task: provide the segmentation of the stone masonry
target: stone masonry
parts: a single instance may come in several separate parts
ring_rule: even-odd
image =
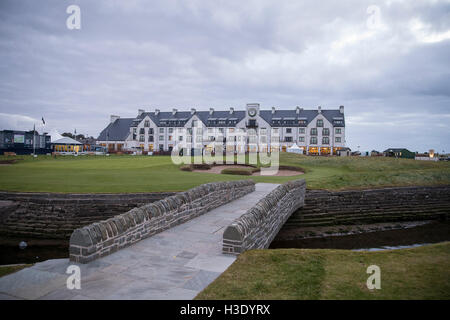
[[[250,209],[243,215],[228,226],[224,232],[223,237],[223,253],[232,254],[239,254],[251,249],[263,249],[268,248],[270,244],[292,213],[304,205],[306,186],[305,179],[291,181],[279,186],[258,202],[254,207]]]
[[[68,240],[75,229],[115,216],[139,206],[160,200],[175,194],[174,192],[137,193],[117,194],[80,194],[46,193],[0,192],[0,235],[10,237],[20,237],[25,239],[36,238]]]
[[[132,244],[201,215],[226,203],[241,197],[255,190],[255,183],[251,180],[209,183],[149,204],[139,207],[119,215],[75,230],[70,239],[70,260],[79,263],[86,263],[107,255]]]

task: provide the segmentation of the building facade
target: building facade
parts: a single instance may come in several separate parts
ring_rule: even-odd
[[[50,141],[51,137],[46,133],[40,134],[36,131],[31,130],[31,131],[4,130],[0,132],[0,154],[4,154],[4,152],[13,152],[19,155],[31,154],[35,151],[35,154],[45,154],[51,152],[51,143]]]
[[[259,103],[246,104],[246,111],[230,109],[226,111],[217,111],[212,108],[208,111],[198,111],[194,109],[187,111],[179,111],[175,109],[170,112],[162,112],[157,109],[151,113],[140,109],[136,118],[121,118],[112,114],[109,125],[99,134],[98,143],[106,147],[110,152],[131,151],[169,151],[182,145],[191,152],[208,150],[217,152],[221,150],[238,153],[253,151],[271,151],[275,148],[285,152],[290,146],[296,144],[303,150],[304,154],[317,155],[331,155],[346,147],[344,107],[333,110],[326,110],[319,107],[314,110],[308,110],[298,107],[280,110],[273,108],[269,110],[261,110]]]

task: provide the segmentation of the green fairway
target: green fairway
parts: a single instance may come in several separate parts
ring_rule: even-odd
[[[35,192],[116,193],[182,191],[209,182],[229,180],[252,179],[257,182],[282,183],[292,179],[305,178],[308,188],[338,190],[390,186],[450,184],[450,162],[439,162],[419,161],[408,159],[345,157],[310,157],[287,153],[280,153],[280,165],[302,167],[305,171],[304,175],[287,177],[275,176],[247,176],[189,172],[179,170],[179,166],[172,164],[170,156],[113,156],[61,156],[55,159],[49,156],[40,156],[36,159],[28,156],[15,156],[18,160],[14,165],[0,165],[0,190]]]
[[[217,299],[236,300],[247,299],[251,300],[262,299],[420,299],[450,299],[450,242],[440,244],[428,245],[416,248],[375,252],[358,252],[346,250],[306,249],[253,250],[244,253],[218,278],[196,297],[196,299]],[[366,283],[368,277],[367,268],[372,265],[377,265],[381,272],[381,289],[368,290]]]

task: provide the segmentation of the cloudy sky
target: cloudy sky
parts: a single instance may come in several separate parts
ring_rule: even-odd
[[[406,147],[413,151],[450,151],[450,1],[363,1],[237,0],[185,0],[140,1],[134,0],[39,0],[0,0],[0,129],[31,129],[44,116],[47,130],[74,131],[95,136],[108,124],[110,113],[125,117],[135,117],[139,108],[169,110],[173,108],[207,110],[210,106],[219,109],[244,109],[246,103],[259,102],[262,108],[316,108],[320,105],[323,109],[345,106],[347,125],[347,145],[355,150],[383,150],[388,147]],[[66,27],[67,7],[74,4],[81,8],[81,30],[71,30]]]

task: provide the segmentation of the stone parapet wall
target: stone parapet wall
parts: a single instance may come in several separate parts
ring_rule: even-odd
[[[263,249],[268,248],[270,244],[292,213],[304,205],[306,186],[305,180],[302,179],[288,182],[276,188],[262,199],[252,208],[239,218],[234,221],[225,229],[223,236],[223,253],[232,254],[239,254],[247,250],[254,249]]]
[[[127,212],[108,219],[75,230],[72,234],[70,240],[70,260],[75,262],[86,263],[110,254],[143,239],[190,220],[224,204],[241,197],[255,190],[255,183],[251,180],[209,183],[166,198],[162,200],[133,209]]]
[[[350,225],[408,221],[448,219],[450,215],[450,186],[425,186],[385,188],[381,189],[339,191],[307,190],[306,195],[305,205],[290,216],[283,229],[305,227],[315,227],[339,225]]]
[[[83,226],[118,215],[133,208],[159,200],[175,194],[174,192],[152,193],[117,194],[86,194],[40,193],[0,192],[0,202],[9,203],[0,207],[0,235],[8,237],[19,237],[25,239],[35,238],[54,239],[69,239],[74,230]]]

